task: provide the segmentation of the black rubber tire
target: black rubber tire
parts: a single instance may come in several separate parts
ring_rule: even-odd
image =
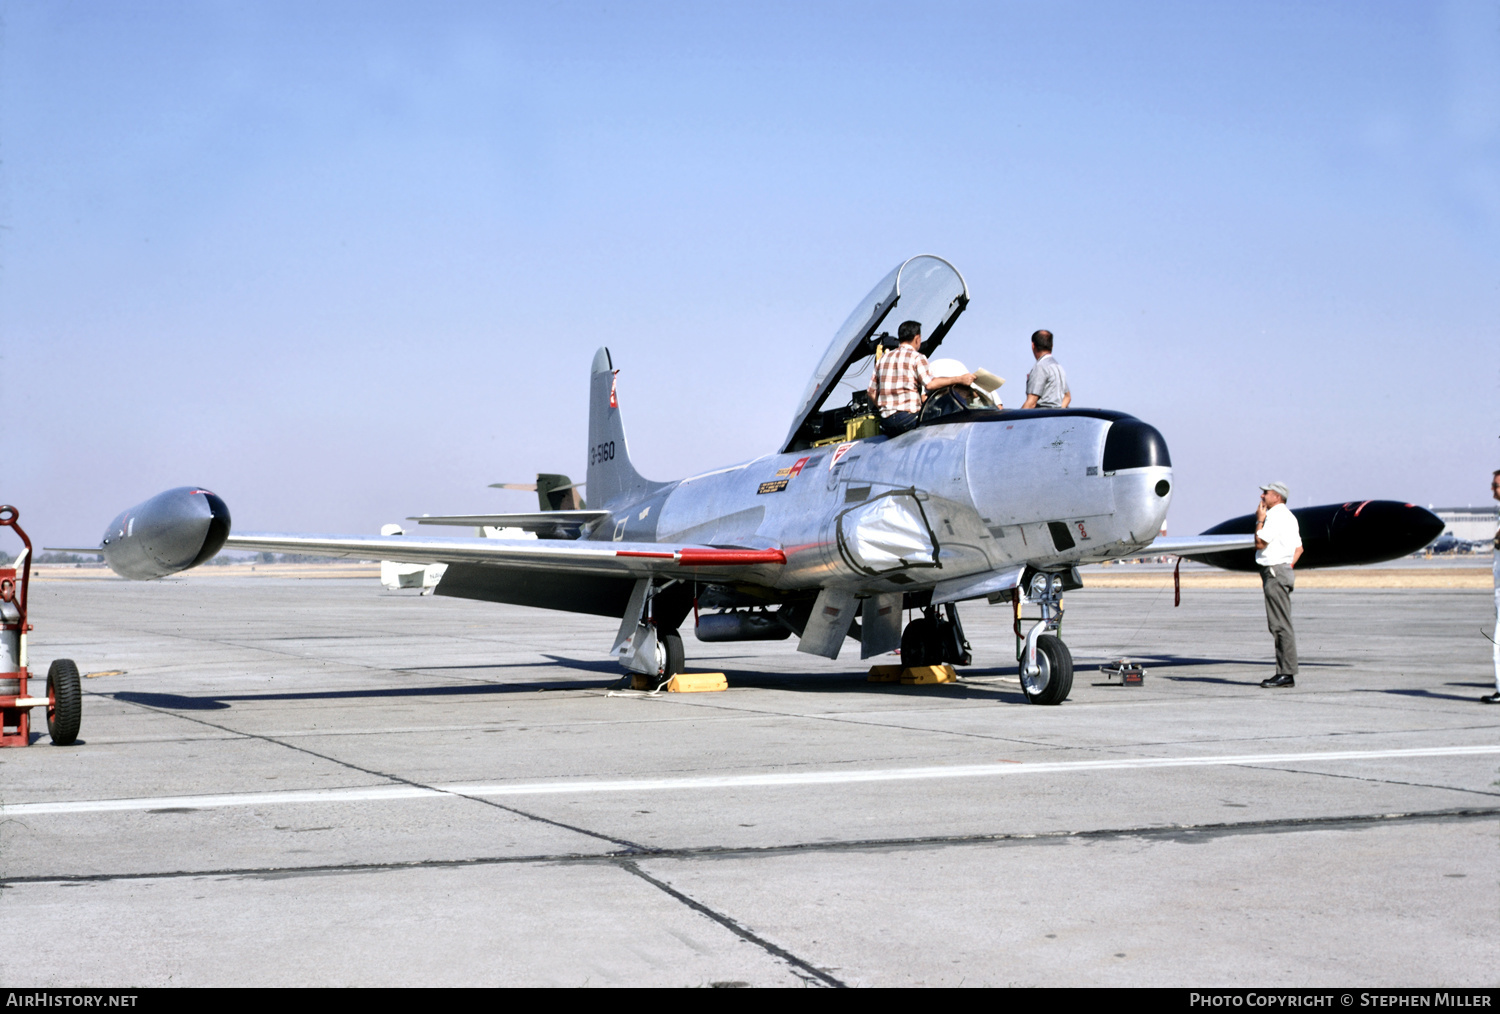
[[[902,666],[908,668],[939,664],[941,660],[935,644],[935,634],[932,620],[924,615],[909,622],[902,634],[900,649]]]
[[[1053,634],[1042,634],[1037,639],[1037,652],[1039,665],[1045,669],[1046,681],[1042,686],[1028,685],[1027,679],[1023,678],[1020,683],[1028,701],[1033,704],[1054,705],[1062,703],[1069,696],[1073,680],[1073,662],[1070,651],[1064,642]]]
[[[666,632],[658,632],[665,650],[665,670],[660,674],[663,679],[667,679],[684,671],[685,665],[685,654],[683,640],[677,630]]]
[[[77,667],[72,660],[59,659],[52,662],[47,675],[47,694],[49,701],[47,709],[47,726],[53,745],[64,746],[73,744],[77,737],[81,722],[81,681]]]

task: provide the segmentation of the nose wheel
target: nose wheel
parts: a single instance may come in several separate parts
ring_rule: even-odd
[[[1073,663],[1070,651],[1060,639],[1051,634],[1041,634],[1036,639],[1035,663],[1026,665],[1024,654],[1020,682],[1027,701],[1034,704],[1053,705],[1060,704],[1071,691],[1073,676]]]
[[[1027,597],[1040,606],[1041,617],[1026,635],[1018,653],[1020,682],[1028,703],[1055,705],[1062,703],[1072,690],[1073,666],[1071,653],[1059,636],[1062,616],[1062,575],[1038,573],[1032,578]],[[1019,637],[1020,611],[1020,589],[1015,589],[1016,629]]]

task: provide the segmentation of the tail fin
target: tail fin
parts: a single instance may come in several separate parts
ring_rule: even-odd
[[[584,500],[579,496],[578,489],[581,484],[574,484],[568,475],[549,473],[538,473],[535,488],[538,492],[539,511],[577,510],[585,508]]]
[[[608,348],[601,347],[595,354],[591,371],[588,462],[586,481],[589,502],[596,508],[608,508],[612,501],[646,495],[663,484],[643,479],[631,464],[615,391],[615,372]]]
[[[568,476],[554,473],[538,473],[536,483],[498,483],[490,484],[490,488],[497,488],[522,491],[529,491],[538,493],[539,511],[580,510],[586,506],[577,489],[585,484],[574,484]]]

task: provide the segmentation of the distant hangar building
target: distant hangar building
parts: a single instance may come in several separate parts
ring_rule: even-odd
[[[1442,535],[1472,542],[1493,542],[1500,522],[1500,514],[1496,506],[1480,507],[1471,507],[1430,508],[1445,524]]]

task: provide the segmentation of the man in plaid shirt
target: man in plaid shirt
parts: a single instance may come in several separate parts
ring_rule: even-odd
[[[894,437],[914,427],[924,399],[924,393],[955,385],[971,386],[976,374],[968,373],[959,376],[935,378],[931,375],[926,357],[918,351],[921,341],[921,323],[907,320],[898,329],[899,346],[885,354],[877,364],[867,392],[879,411],[881,429],[887,436]]]

